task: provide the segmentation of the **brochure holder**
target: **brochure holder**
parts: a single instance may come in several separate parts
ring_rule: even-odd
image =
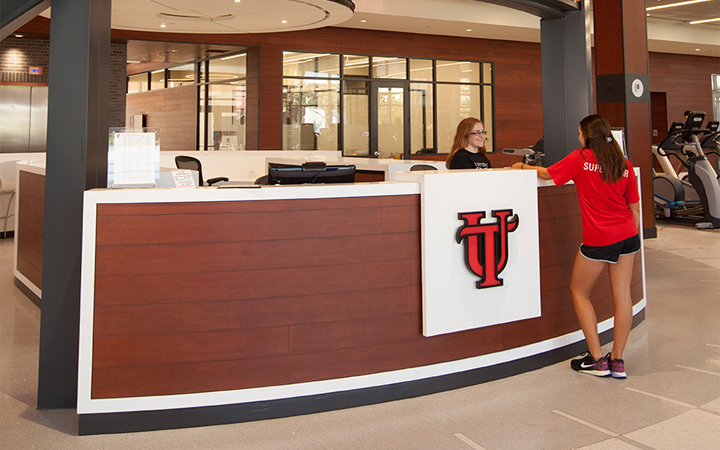
[[[146,188],[158,186],[160,179],[160,159],[159,128],[110,128],[108,154],[108,169],[107,188]]]

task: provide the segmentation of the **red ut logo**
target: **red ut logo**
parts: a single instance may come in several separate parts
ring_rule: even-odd
[[[480,277],[476,284],[477,289],[502,286],[504,281],[497,276],[505,269],[508,259],[508,233],[516,230],[520,221],[517,215],[507,218],[514,213],[512,209],[492,211],[492,216],[497,219],[495,223],[480,224],[481,219],[485,218],[485,212],[459,213],[458,218],[466,223],[457,230],[456,239],[458,244],[465,238],[465,262],[467,267],[471,272]]]

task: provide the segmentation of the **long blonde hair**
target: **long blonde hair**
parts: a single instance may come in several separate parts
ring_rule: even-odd
[[[601,166],[603,182],[617,183],[623,176],[627,168],[626,160],[619,145],[612,135],[610,125],[607,119],[602,116],[596,114],[585,117],[580,123],[580,128],[585,139],[585,148],[592,150],[597,162]]]
[[[480,120],[473,117],[469,117],[464,119],[458,124],[452,147],[446,160],[446,167],[449,168],[452,159],[457,152],[467,147],[470,134],[477,123],[482,123]],[[484,155],[486,151],[484,144],[479,150],[478,154]]]

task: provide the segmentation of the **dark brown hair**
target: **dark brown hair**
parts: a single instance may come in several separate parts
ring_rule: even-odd
[[[627,168],[627,162],[618,143],[612,136],[610,124],[604,117],[595,114],[585,117],[580,123],[580,129],[585,139],[585,148],[592,150],[596,160],[601,168],[603,182],[617,183],[623,176]]]
[[[469,117],[464,119],[458,124],[452,147],[446,160],[446,167],[449,168],[452,159],[458,151],[467,147],[470,134],[477,123],[482,123],[480,120],[473,117]],[[479,150],[478,154],[484,155],[486,151],[484,144]]]

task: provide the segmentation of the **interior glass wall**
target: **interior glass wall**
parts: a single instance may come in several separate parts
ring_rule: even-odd
[[[340,112],[340,82],[336,79],[301,79],[285,78],[283,88],[283,108],[285,119],[283,126],[283,150],[338,150],[338,128]]]
[[[492,75],[492,62],[440,60],[386,56],[293,52],[284,52],[283,111],[283,150],[340,150],[346,156],[408,157],[417,154],[449,152],[457,124],[464,118],[473,116],[483,121],[488,132],[487,151],[494,152],[494,89]]]
[[[197,148],[201,150],[245,150],[247,142],[247,53],[243,47],[243,51],[227,56],[184,64],[132,75],[127,78],[127,93],[131,94],[175,88],[181,86],[197,86],[197,119],[196,140]],[[152,121],[153,115],[160,112],[150,109],[147,114],[148,120]]]

